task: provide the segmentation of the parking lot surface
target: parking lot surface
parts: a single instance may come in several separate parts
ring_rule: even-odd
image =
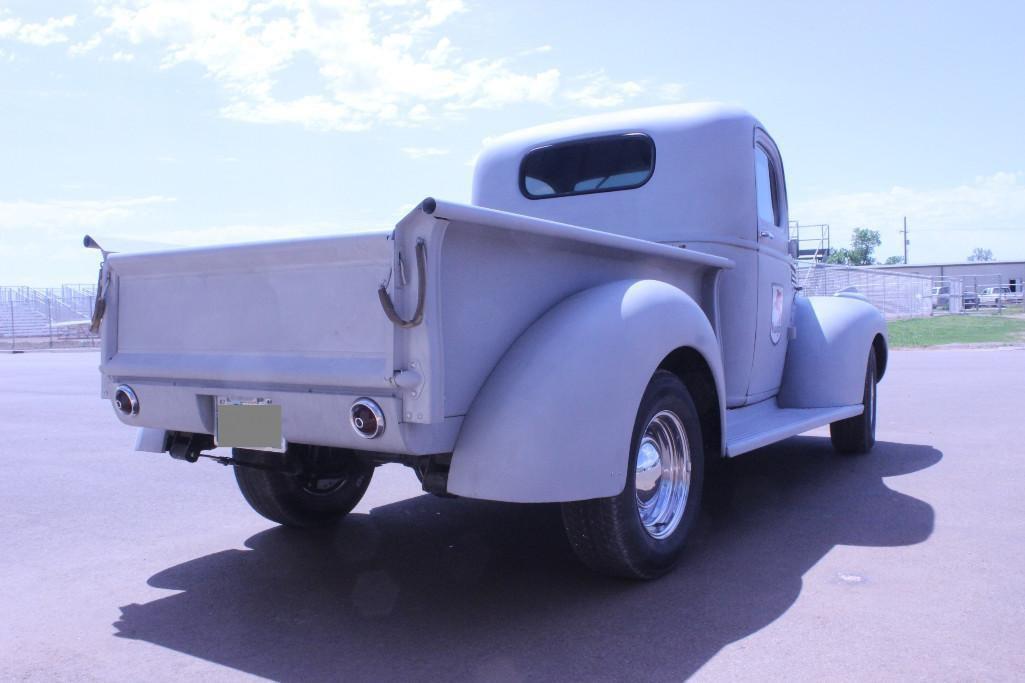
[[[364,501],[337,529],[310,534],[279,529],[250,511],[236,490],[231,469],[209,462],[190,464],[132,450],[134,435],[98,396],[97,353],[87,352],[0,355],[0,680],[302,680],[723,680],[1021,680],[1025,659],[1025,358],[1022,350],[894,351],[880,393],[878,444],[868,457],[837,456],[824,429],[742,457],[735,462],[736,496],[730,509],[702,518],[687,557],[673,574],[646,584],[593,576],[576,563],[563,538],[558,507],[497,504],[423,496],[412,473],[398,466],[380,467]]]

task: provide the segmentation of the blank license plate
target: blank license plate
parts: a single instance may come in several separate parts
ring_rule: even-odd
[[[263,400],[253,401],[234,401],[219,399],[216,409],[216,442],[218,446],[225,447],[260,448],[273,448],[278,449],[282,447],[282,419],[281,406]]]

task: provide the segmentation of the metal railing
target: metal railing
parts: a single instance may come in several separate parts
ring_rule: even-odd
[[[931,315],[933,307],[932,296],[933,283],[930,277],[854,266],[832,265],[799,261],[797,265],[797,282],[802,288],[802,293],[808,296],[830,296],[845,290],[854,290],[866,297],[871,303],[881,310],[888,319],[923,317]]]
[[[0,349],[13,351],[46,348],[69,348],[98,346],[99,340],[98,335],[89,332],[89,323],[95,298],[95,285],[72,284],[54,288],[36,288],[25,286],[0,286]]]
[[[832,252],[830,244],[830,226],[825,224],[801,225],[797,220],[791,220],[788,225],[789,239],[797,243],[797,256],[800,261],[824,262]]]

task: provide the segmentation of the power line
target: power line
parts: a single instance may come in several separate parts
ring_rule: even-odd
[[[1016,233],[1018,232],[1025,233],[1025,227],[1020,228],[914,228],[918,233],[963,233],[967,232],[974,233]],[[897,230],[898,233],[905,231]]]

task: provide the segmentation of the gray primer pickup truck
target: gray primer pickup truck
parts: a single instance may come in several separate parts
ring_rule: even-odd
[[[864,454],[874,443],[877,384],[888,363],[885,324],[879,312],[854,291],[830,297],[804,297],[796,292],[783,168],[778,149],[762,125],[745,111],[714,105],[686,105],[583,118],[515,133],[492,142],[477,162],[470,206],[427,198],[388,232],[147,253],[103,255],[95,323],[102,329],[102,391],[123,423],[140,428],[137,448],[194,462],[203,455],[233,466],[242,494],[257,512],[285,526],[306,527],[336,522],[360,501],[378,464],[396,462],[412,467],[428,493],[523,503],[561,503],[568,540],[584,564],[610,574],[650,579],[673,567],[701,507],[703,487],[726,459],[829,423],[837,451]],[[231,456],[203,453],[218,446],[234,447]]]

